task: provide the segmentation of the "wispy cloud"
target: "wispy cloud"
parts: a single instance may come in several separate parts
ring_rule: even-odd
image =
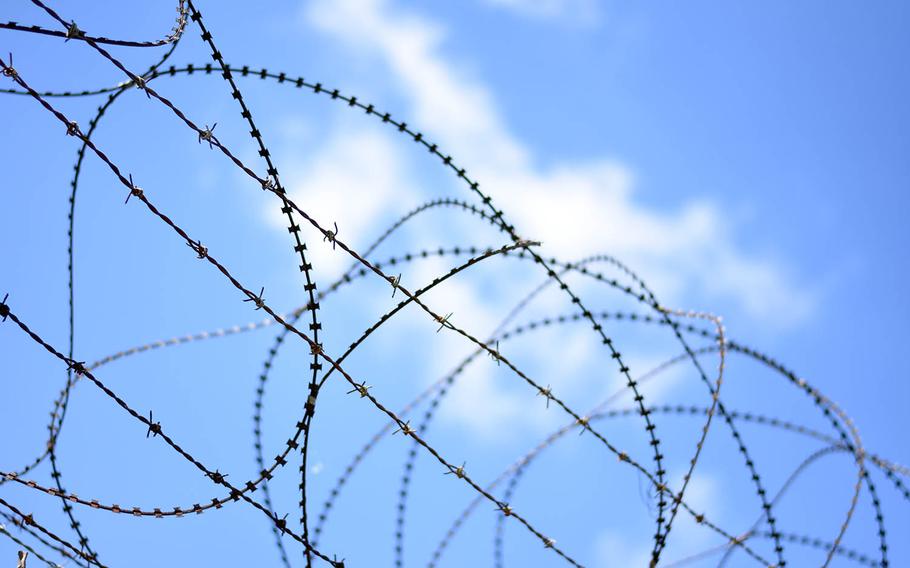
[[[646,566],[650,564],[653,541],[642,533],[628,534],[628,527],[616,527],[601,531],[594,544],[595,558],[593,565],[599,568],[609,568],[621,566]],[[686,511],[680,510],[668,541],[668,547],[662,558],[664,563],[671,563],[705,550],[716,538],[708,529],[695,523]],[[686,492],[686,501],[694,510],[710,514],[715,518],[723,511],[718,498],[718,489],[716,480],[710,475],[696,473],[692,478]],[[679,472],[670,479],[679,479],[683,474]]]
[[[811,314],[815,300],[813,294],[794,283],[777,263],[745,254],[733,244],[735,233],[716,204],[694,199],[675,212],[656,211],[635,202],[633,174],[628,167],[607,157],[581,162],[543,166],[532,150],[509,130],[490,90],[475,76],[464,71],[441,52],[447,36],[441,23],[401,11],[385,0],[318,0],[307,4],[306,16],[309,23],[364,56],[380,62],[391,72],[388,77],[411,105],[412,122],[432,135],[474,173],[525,235],[545,242],[548,252],[568,258],[606,251],[657,278],[657,285],[680,300],[687,290],[697,289],[738,301],[745,311],[758,320],[786,316],[785,324],[795,324]]]
[[[285,179],[291,189],[291,196],[310,214],[329,229],[334,229],[334,223],[340,220],[339,236],[356,247],[365,246],[365,240],[373,236],[370,231],[378,219],[391,212],[399,213],[400,204],[415,200],[416,190],[408,174],[405,161],[399,150],[383,133],[368,127],[346,127],[321,144],[316,152],[303,162],[287,169]],[[322,274],[337,275],[350,264],[350,259],[316,239],[310,246],[310,256]],[[265,211],[276,227],[286,227],[285,216],[273,207]],[[356,195],[356,206],[352,206],[352,195]]]
[[[492,93],[482,80],[442,53],[447,40],[444,24],[407,11],[387,0],[317,0],[304,4],[304,21],[340,46],[379,69],[384,82],[407,105],[406,118],[470,170],[523,236],[543,241],[545,252],[570,261],[589,254],[608,252],[642,272],[668,304],[686,307],[688,297],[723,299],[766,326],[797,324],[813,314],[815,294],[795,284],[778,263],[744,253],[735,243],[735,230],[717,204],[695,199],[674,211],[655,210],[635,201],[635,176],[629,167],[608,157],[547,165],[509,129]],[[412,159],[381,137],[345,125],[305,167],[307,177],[291,190],[324,213],[324,221],[345,215],[344,231],[351,225],[376,234],[382,227],[369,225],[376,213],[405,196],[415,196],[411,165],[426,157],[419,154]],[[461,417],[466,425],[490,432],[510,421],[535,420],[531,414],[520,412],[518,400],[486,383],[486,372],[471,373],[467,391],[455,397],[445,415]],[[485,310],[478,290],[459,294],[461,303]],[[348,157],[352,151],[366,157],[366,169],[351,168]],[[573,3],[556,1],[539,4],[550,11]],[[451,236],[450,243],[472,241],[467,234]],[[486,409],[477,406],[477,399],[496,400]],[[471,330],[481,337],[489,328],[470,325]],[[341,255],[329,255],[327,262],[335,262]],[[356,203],[348,195],[357,194]]]

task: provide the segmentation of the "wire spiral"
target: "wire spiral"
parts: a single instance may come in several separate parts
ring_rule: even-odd
[[[345,566],[346,549],[323,549],[324,536],[333,526],[344,535],[344,519],[329,523],[346,488],[368,456],[387,438],[408,445],[391,518],[395,566],[410,564],[408,536],[418,530],[411,515],[420,455],[442,466],[426,473],[463,486],[473,497],[464,509],[449,512],[452,520],[426,560],[429,566],[441,565],[466,523],[485,506],[494,511],[493,561],[498,568],[508,564],[509,527],[519,530],[522,545],[544,560],[585,566],[585,556],[554,536],[561,528],[531,512],[534,498],[520,499],[521,484],[543,454],[576,432],[648,486],[647,509],[652,512],[649,566],[676,566],[707,560],[727,564],[731,558],[765,566],[786,567],[794,547],[813,549],[823,567],[841,558],[869,566],[889,566],[887,525],[874,475],[884,478],[906,505],[910,470],[868,450],[848,414],[819,390],[772,358],[729,338],[719,316],[667,308],[641,277],[612,256],[602,255],[571,261],[541,256],[542,244],[522,236],[469,173],[422,132],[357,97],[300,77],[226,63],[201,13],[191,0],[178,0],[176,25],[161,40],[139,41],[93,36],[40,0],[30,0],[55,23],[51,27],[0,22],[1,29],[82,42],[124,76],[121,83],[73,92],[39,91],[10,55],[0,66],[7,83],[1,93],[30,97],[79,144],[67,203],[68,344],[60,347],[30,323],[27,307],[16,306],[14,293],[0,301],[0,318],[59,361],[67,379],[51,407],[46,444],[16,471],[0,471],[0,485],[12,484],[57,498],[73,534],[63,536],[0,495],[0,534],[47,565],[108,566],[78,519],[81,508],[155,519],[207,514],[242,502],[260,513],[271,528],[278,560],[288,568],[293,564]],[[87,156],[97,157],[121,186],[125,206],[142,208],[234,289],[249,309],[265,313],[258,321],[143,344],[85,363],[75,351],[74,239],[77,193]],[[248,79],[268,80],[273,87],[300,89],[362,114],[421,147],[465,187],[467,196],[432,199],[405,213],[360,252],[344,238],[345,220],[320,220],[290,196],[239,84]],[[158,201],[155,188],[142,188],[93,136],[111,108],[135,88],[145,95],[145,103],[166,109],[181,129],[226,159],[225,166],[241,173],[279,209],[286,225],[304,293],[303,305],[285,313],[269,300],[264,287],[247,281],[192,229],[179,223]],[[102,378],[104,367],[116,361],[178,346],[271,329],[278,329],[256,382],[252,433],[257,475],[241,481],[207,462],[139,401],[129,400]],[[173,505],[122,505],[65,490],[58,443],[75,387],[90,384],[198,471],[213,484],[211,498]],[[430,429],[450,395],[472,368],[491,365],[527,390],[562,424],[489,480],[430,439]],[[449,372],[397,407],[382,395],[383,386],[345,369],[351,356],[374,336],[390,334],[400,314],[419,310],[429,330],[454,336],[472,351]],[[608,364],[596,367],[597,380],[619,375],[623,385],[599,402],[584,408],[501,349],[513,341],[549,330],[561,333],[569,326],[586,326]],[[355,412],[379,414],[384,424],[355,454],[323,498],[314,504],[310,458],[324,386],[343,381],[347,397],[361,402]],[[457,312],[436,307],[428,298],[459,276],[509,262],[529,267],[541,281],[528,293],[514,292],[507,315],[490,332],[478,332],[471,321],[460,321]],[[849,503],[835,533],[822,537],[784,530],[780,503],[817,464],[843,454],[850,456],[855,472]],[[829,427],[828,431],[726,405],[727,362],[731,355],[755,361],[806,397]],[[177,76],[220,78],[254,141],[258,164],[252,164],[217,137],[215,124],[202,126],[155,87]],[[752,495],[737,495],[734,502],[754,516],[747,526],[736,526],[693,504],[690,485],[716,430],[732,442],[739,468],[729,474],[747,481]],[[270,459],[262,422],[268,413],[265,395],[277,360],[290,342],[307,347],[306,399],[277,454]],[[319,304],[366,280],[377,282],[396,303],[357,335],[344,351],[329,353],[319,334],[325,325],[333,325]],[[402,229],[435,211],[493,229],[504,244],[424,247],[376,262],[374,253]],[[788,474],[780,464],[765,463],[747,440],[746,427],[762,426],[771,434],[793,434],[818,445]],[[628,342],[616,335],[620,323],[655,328],[680,352],[646,373],[631,368]],[[656,404],[645,387],[682,365],[698,376],[703,404]],[[309,226],[334,253],[350,258],[352,264],[339,278],[317,288],[318,273],[304,237]],[[700,526],[719,544],[672,562],[667,558],[675,528],[684,521]],[[293,460],[299,461],[299,523],[288,523],[285,503],[271,490],[276,477]],[[197,31],[213,63],[166,66],[190,27]],[[85,129],[59,109],[55,99],[108,95]],[[874,531],[879,547],[873,551],[845,546],[844,539],[866,497],[873,522],[852,530]],[[167,48],[145,72],[133,72],[107,49],[111,47]],[[572,311],[517,323],[549,289]],[[451,267],[420,284],[402,276],[404,267],[432,259],[451,261]],[[668,440],[665,417],[694,422],[694,442],[684,446]],[[620,299],[638,310],[597,310],[592,308],[602,295]],[[634,424],[638,439],[613,435],[610,425],[626,421]],[[30,476],[47,461],[52,481],[42,483]],[[682,464],[679,481],[669,474],[677,462]]]

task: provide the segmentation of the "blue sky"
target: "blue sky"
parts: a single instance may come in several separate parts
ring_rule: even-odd
[[[774,3],[728,6],[697,2],[656,8],[595,0],[471,0],[459,3],[319,0],[277,3],[253,14],[241,2],[199,6],[227,62],[305,77],[369,102],[416,127],[476,177],[523,236],[542,241],[542,253],[568,261],[608,252],[640,273],[667,306],[723,314],[728,336],[774,356],[831,398],[853,418],[868,450],[898,463],[910,463],[907,432],[906,296],[910,127],[906,4]],[[150,341],[262,319],[227,283],[141,208],[123,204],[124,190],[98,159],[88,157],[80,184],[76,223],[76,354],[87,362]],[[241,87],[295,202],[360,251],[400,215],[431,198],[473,196],[436,159],[372,117],[286,84],[241,77]],[[304,304],[299,273],[278,205],[162,107],[133,90],[107,114],[94,140],[165,210],[281,312]],[[62,350],[66,341],[66,210],[76,144],[34,100],[5,95],[2,101],[4,182],[0,290],[23,319]],[[183,444],[240,482],[255,472],[250,418],[257,377],[277,329],[139,354],[98,369],[98,376],[139,409],[151,409]],[[571,433],[544,454],[523,479],[511,503],[587,567],[640,564],[650,549],[654,513],[645,480],[622,466],[590,436]],[[212,499],[215,488],[88,384],[75,390],[58,450],[66,487],[88,499],[163,508]],[[487,484],[567,419],[486,356],[472,365],[444,401],[426,439]],[[213,564],[279,564],[264,516],[234,505],[198,517],[157,521],[75,510],[92,542],[108,565]],[[381,443],[339,498],[320,546],[357,566],[393,564],[396,498],[408,446],[397,435]],[[344,366],[397,409],[471,353],[471,345],[436,329],[425,313],[406,309]],[[576,323],[503,342],[503,352],[583,413],[623,384],[590,330]],[[0,348],[7,382],[0,420],[6,433],[1,470],[17,470],[45,443],[47,415],[65,370],[8,324],[0,326]],[[427,302],[483,338],[545,274],[515,259],[491,259],[427,295]],[[320,503],[355,452],[386,421],[330,379],[316,420],[310,477],[313,502]],[[114,85],[125,78],[84,44],[5,31],[0,53],[13,52],[18,72],[39,91]],[[761,509],[728,430],[716,422],[688,494],[694,505],[735,533],[749,528]],[[856,475],[848,458],[838,453],[811,466],[775,509],[784,530],[832,540],[847,509]],[[425,563],[452,520],[474,495],[422,456],[417,461],[405,537],[406,564]],[[741,355],[730,354],[722,397],[729,408],[772,416],[834,433],[807,396]],[[227,89],[213,75],[157,79],[155,87],[201,124],[219,123],[215,134],[247,163],[263,169]],[[504,238],[473,218],[448,209],[420,216],[376,251],[374,259],[443,246],[500,246]],[[288,342],[270,374],[263,427],[267,457],[283,444],[305,401],[307,346]],[[337,355],[393,302],[386,284],[366,277],[323,302],[326,350]],[[61,14],[100,35],[156,38],[172,24],[173,8],[164,3],[139,7],[100,3]],[[741,426],[771,494],[819,442],[757,425]],[[681,350],[665,329],[612,321],[605,325],[638,376]],[[453,542],[440,566],[492,563],[496,513],[485,502]],[[691,367],[679,366],[642,389],[651,404],[706,404],[710,397]],[[878,472],[873,474],[887,521],[892,566],[908,562],[909,503]],[[655,420],[667,447],[670,480],[678,484],[702,424],[697,418],[658,415]],[[505,523],[505,563],[546,566],[563,564],[516,524]],[[67,524],[54,499],[5,484],[0,494],[68,536]],[[719,544],[717,536],[681,517],[663,559],[667,563]],[[320,290],[325,289],[352,261],[311,231],[306,234]],[[649,465],[639,418],[606,419],[597,429]],[[575,275],[570,281],[595,310],[645,310],[615,291]],[[878,537],[865,493],[843,544],[875,557]],[[402,281],[415,288],[462,261],[450,256],[401,265]],[[297,462],[290,462],[272,485],[278,509],[296,518]],[[551,289],[514,323],[574,312],[566,297]],[[170,62],[179,67],[211,61],[192,24]],[[84,126],[104,98],[51,101]],[[24,2],[4,7],[0,19],[54,25],[41,11]],[[115,49],[131,70],[145,70],[161,50]],[[820,564],[825,552],[788,545],[790,565]],[[299,547],[286,540],[293,565],[302,565]],[[46,463],[32,475],[42,483],[51,481]],[[11,559],[17,546],[3,540],[0,551]],[[755,564],[739,552],[728,565]],[[607,264],[596,268],[622,280]],[[768,540],[755,549],[772,555]],[[717,357],[703,361],[715,373]]]

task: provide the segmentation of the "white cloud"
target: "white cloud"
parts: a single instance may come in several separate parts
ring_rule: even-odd
[[[457,152],[460,160],[484,163],[511,171],[528,167],[527,150],[509,134],[486,88],[437,55],[437,51],[444,37],[443,28],[434,22],[408,15],[391,15],[384,0],[318,0],[307,5],[308,20],[316,27],[368,55],[379,56],[392,72],[390,78],[413,105],[413,122],[423,130],[438,134],[445,146]]]
[[[334,38],[387,65],[402,95],[413,105],[414,123],[429,133],[480,179],[482,184],[526,236],[544,241],[547,252],[571,259],[582,255],[607,251],[636,268],[666,276],[657,283],[672,292],[691,288],[706,289],[717,295],[739,298],[747,312],[757,318],[787,314],[792,324],[812,313],[813,295],[793,285],[775,263],[743,254],[732,243],[733,231],[716,205],[695,200],[675,213],[656,212],[635,202],[633,191],[634,176],[623,165],[606,158],[585,163],[561,164],[547,169],[537,163],[531,150],[514,137],[505,125],[491,94],[480,80],[463,71],[439,53],[446,34],[440,24],[412,15],[399,13],[385,0],[318,0],[307,5],[308,22]]]
[[[465,369],[449,392],[446,402],[440,408],[440,417],[464,428],[477,439],[497,443],[512,441],[514,430],[502,427],[506,424],[528,426],[527,415],[523,408],[522,398],[515,388],[510,388],[502,381],[503,373],[495,373],[496,367],[489,358],[482,356]],[[443,306],[457,306],[451,321],[456,325],[469,327],[483,341],[496,325],[491,316],[495,309],[483,295],[476,294],[469,283],[456,277],[440,287],[435,288],[423,299],[431,307],[439,308]],[[449,373],[459,364],[471,348],[464,347],[458,348],[443,348],[435,350],[436,356],[428,358],[426,380],[431,381]],[[408,277],[421,286],[447,270],[446,263],[439,259],[432,259],[414,266]],[[449,342],[463,346],[463,340],[450,334],[442,334],[429,339],[437,344]],[[424,320],[423,325],[428,329],[436,324]],[[519,380],[510,375],[509,380]]]
[[[503,173],[491,170],[484,177],[516,224],[526,236],[543,242],[546,253],[569,259],[607,251],[643,275],[653,289],[671,305],[683,301],[687,293],[700,288],[715,296],[737,301],[750,316],[766,325],[785,326],[798,323],[810,315],[814,304],[813,296],[788,280],[780,267],[771,262],[742,254],[732,243],[733,231],[718,208],[704,201],[693,201],[674,213],[656,212],[640,205],[634,201],[632,174],[621,164],[608,160],[598,162],[558,166],[546,171],[531,170]]]
[[[459,378],[456,386],[451,389],[444,405],[440,406],[440,418],[456,425],[461,430],[484,442],[497,444],[514,442],[518,433],[525,431],[529,421],[522,399],[513,389],[507,389],[494,379],[491,366],[479,361],[466,369]]]
[[[393,211],[397,213],[401,202],[407,203],[413,200],[415,191],[408,178],[405,166],[397,148],[385,135],[370,128],[355,129],[346,128],[338,132],[307,161],[289,169],[285,177],[289,187],[292,200],[327,229],[334,229],[334,222],[339,224],[339,237],[353,247],[366,247],[364,239],[373,236],[370,232],[380,215]],[[324,274],[338,274],[350,265],[351,258],[316,238],[309,245],[313,264]],[[286,219],[273,205],[266,210],[275,227],[286,228]],[[350,205],[356,201],[356,208]]]
[[[650,555],[653,543],[651,535],[646,532],[630,535],[621,528],[602,530],[595,542],[595,561],[593,565],[599,568],[610,568],[620,566],[646,566],[650,564]],[[712,532],[695,522],[687,511],[680,509],[667,542],[667,548],[662,556],[662,564],[668,564],[704,551],[717,540]],[[717,482],[710,476],[696,472],[689,483],[684,498],[686,503],[694,509],[715,520],[720,516]],[[682,479],[681,471],[670,479]],[[681,487],[681,483],[669,484],[677,490]]]
[[[305,21],[380,69],[386,83],[410,105],[407,121],[416,125],[475,175],[523,236],[544,242],[544,252],[571,261],[587,254],[608,252],[643,274],[669,306],[704,308],[682,304],[691,292],[734,301],[750,316],[767,325],[793,325],[810,316],[816,300],[811,293],[794,285],[777,263],[745,254],[734,243],[734,229],[716,204],[695,200],[673,212],[657,211],[635,202],[633,173],[623,165],[606,157],[579,163],[563,163],[547,166],[508,129],[489,89],[479,79],[441,54],[446,32],[440,23],[405,12],[385,0],[316,0],[306,4]],[[380,230],[369,221],[409,184],[399,180],[405,173],[403,158],[379,137],[355,130],[336,132],[332,143],[310,163],[306,180],[293,191],[323,220],[347,218],[342,228],[349,239],[354,231]],[[454,392],[446,415],[460,416],[466,426],[482,425],[481,430],[491,431],[522,414],[515,401],[489,384],[486,372],[472,372],[462,393]],[[444,305],[460,305],[456,320],[480,337],[491,329],[463,315],[466,309],[482,314],[484,307],[479,290],[458,290],[459,304],[429,303],[443,312]],[[345,206],[344,186],[371,187],[356,208]],[[348,167],[352,150],[366,156],[368,166],[361,171]],[[471,242],[469,235],[450,235],[451,242]],[[555,1],[540,3],[540,7],[569,5]],[[496,400],[485,408],[478,407],[477,400]],[[427,159],[415,151],[415,160]]]

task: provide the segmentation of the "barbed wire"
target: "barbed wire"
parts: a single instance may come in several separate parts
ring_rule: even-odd
[[[51,567],[59,565],[47,557],[56,555],[79,566],[104,566],[76,517],[75,506],[122,515],[162,519],[219,510],[226,505],[243,502],[267,516],[281,564],[291,567],[284,536],[299,544],[307,568],[317,560],[344,568],[344,550],[326,552],[317,548],[337,499],[368,455],[387,437],[410,438],[394,516],[394,562],[404,567],[408,503],[418,455],[428,455],[443,467],[441,473],[458,480],[475,495],[438,543],[428,564],[434,566],[480,503],[490,502],[497,513],[494,540],[494,563],[503,567],[506,519],[520,525],[549,553],[576,567],[583,565],[574,552],[560,546],[547,527],[511,506],[518,484],[535,459],[571,431],[589,432],[597,444],[648,483],[656,508],[649,566],[659,566],[680,509],[724,543],[667,565],[683,565],[722,553],[721,566],[738,550],[765,566],[786,567],[785,543],[823,550],[827,567],[836,555],[869,566],[889,566],[887,531],[880,498],[865,463],[871,463],[909,503],[908,469],[866,450],[854,423],[840,406],[769,356],[728,339],[719,317],[703,312],[673,309],[663,304],[640,276],[611,255],[598,255],[571,262],[541,256],[540,243],[520,236],[505,214],[456,161],[420,131],[357,98],[300,77],[227,64],[201,14],[191,0],[178,0],[175,27],[161,40],[137,41],[92,35],[39,0],[29,0],[57,23],[59,30],[13,22],[0,23],[2,29],[83,42],[127,77],[120,84],[77,91],[37,91],[10,61],[0,60],[2,75],[14,83],[0,92],[31,97],[79,142],[67,205],[68,341],[65,354],[30,327],[8,296],[0,302],[0,316],[66,366],[66,383],[52,403],[46,444],[30,462],[14,471],[0,471],[0,484],[12,484],[58,498],[78,543],[73,545],[0,496],[0,516],[20,531],[16,536],[0,524],[0,533]],[[268,314],[258,321],[150,342],[118,351],[87,365],[75,355],[75,302],[74,239],[77,192],[87,152],[98,157],[127,191],[125,202],[136,201],[180,238],[197,258],[217,270],[253,310]],[[477,203],[457,198],[434,199],[406,212],[361,252],[340,237],[338,221],[319,220],[290,197],[236,78],[267,79],[311,92],[368,115],[427,150],[467,188]],[[148,96],[148,104],[162,104],[198,139],[278,200],[302,278],[306,304],[281,314],[265,298],[265,288],[242,283],[228,266],[162,208],[92,139],[100,121],[122,95],[135,87]],[[229,474],[202,462],[156,420],[152,411],[142,412],[97,377],[97,370],[115,361],[168,348],[272,328],[280,328],[263,363],[254,395],[253,443],[258,475],[239,484],[227,481]],[[84,498],[64,488],[56,450],[74,387],[85,379],[147,429],[146,437],[158,438],[227,493],[186,506],[125,506],[95,498]],[[536,445],[491,482],[484,483],[463,463],[427,440],[426,433],[446,397],[472,365],[494,364],[570,421]],[[438,333],[446,330],[473,349],[452,369],[394,412],[365,377],[354,379],[341,365],[412,303],[427,315]],[[574,322],[587,324],[625,386],[586,412],[577,411],[566,396],[521,367],[500,349],[500,342]],[[353,457],[329,491],[312,529],[308,482],[311,433],[321,390],[337,371],[353,399],[363,399],[383,417],[383,425]],[[453,311],[432,307],[421,298],[488,259],[502,262],[511,258],[545,273],[545,278],[526,295],[515,294],[516,303],[494,329],[483,335],[470,330],[474,322],[455,320]],[[849,506],[835,536],[830,541],[779,530],[775,506],[814,462],[834,452],[851,455],[857,470]],[[759,503],[757,518],[743,531],[722,526],[710,511],[697,511],[685,495],[700,462],[715,416],[724,424],[736,446]],[[764,414],[728,409],[721,397],[728,352],[741,354],[768,367],[805,394],[831,426],[833,435]],[[177,75],[219,77],[227,86],[263,162],[266,175],[260,175],[215,135],[216,123],[197,122],[150,84]],[[308,394],[293,432],[273,460],[265,458],[263,428],[266,383],[281,349],[293,335],[309,350]],[[319,313],[320,303],[346,285],[376,276],[401,300],[366,327],[340,355],[330,356],[319,337],[325,323]],[[480,221],[507,237],[509,244],[489,246],[456,245],[393,255],[383,262],[369,260],[378,247],[409,222],[432,210],[444,210]],[[824,444],[801,461],[772,496],[737,422],[747,422],[794,433]],[[669,330],[684,352],[635,379],[617,340],[605,332],[605,320],[653,324]],[[639,386],[682,363],[689,363],[709,392],[709,405],[650,405]],[[704,418],[679,486],[669,483],[665,441],[658,436],[657,415],[679,415]],[[308,223],[334,252],[351,257],[351,267],[323,290],[317,290],[316,273],[300,228]],[[270,481],[287,463],[292,453],[299,455],[299,531],[290,527],[270,489]],[[841,544],[854,519],[863,489],[869,493],[879,541],[878,559]],[[641,306],[647,313],[594,311],[568,279],[588,279]],[[591,424],[622,417],[634,417],[647,440],[648,459],[636,459],[628,445]],[[578,311],[509,327],[550,287],[556,287]],[[187,23],[195,25],[214,63],[163,68],[185,35]],[[109,95],[84,130],[47,99]],[[420,286],[394,272],[404,265],[428,259],[465,256],[464,260]],[[168,48],[144,73],[133,73],[103,46]],[[47,459],[53,486],[28,477]],[[716,373],[707,373],[701,362],[705,356],[717,357]],[[601,263],[619,274],[615,278],[588,267]],[[753,542],[770,540],[774,561]],[[608,408],[628,395],[633,405],[623,409]],[[714,330],[699,328],[688,320],[706,320]],[[408,418],[424,407],[415,427]],[[711,343],[696,347],[687,337]],[[309,333],[296,327],[305,317]],[[261,487],[261,502],[250,495]],[[502,498],[493,492],[506,483]]]

